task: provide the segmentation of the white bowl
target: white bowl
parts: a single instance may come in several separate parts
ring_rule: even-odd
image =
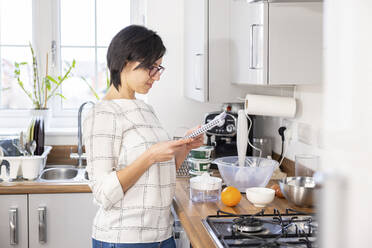
[[[246,189],[246,196],[249,201],[256,207],[264,207],[268,204],[272,202],[275,196],[275,190],[269,188],[261,187],[252,187]]]

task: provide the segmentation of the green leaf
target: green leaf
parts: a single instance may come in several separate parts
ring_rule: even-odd
[[[97,93],[94,89],[89,83],[83,76],[79,77],[85,82],[93,94],[97,100],[101,100],[100,99]]]
[[[72,68],[75,68],[76,61],[74,60],[76,59],[73,59],[72,66]]]
[[[64,99],[64,100],[68,99],[66,97],[59,93],[56,93],[56,95],[57,95]]]
[[[45,78],[45,85],[49,92],[51,90],[51,86],[49,78],[47,78],[49,77]]]
[[[22,62],[18,64],[22,65],[27,65],[29,63],[25,62]]]
[[[54,78],[49,75],[47,77],[48,81],[49,80],[58,85],[60,84],[54,79]]]
[[[10,90],[11,88],[12,87],[8,87],[6,88],[1,88],[0,90],[3,91]]]

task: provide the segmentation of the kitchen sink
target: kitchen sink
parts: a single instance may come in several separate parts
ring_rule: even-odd
[[[71,179],[76,177],[78,173],[78,169],[70,168],[51,168],[43,171],[40,177],[41,179],[48,180],[60,180]]]
[[[79,169],[72,166],[57,166],[59,167],[48,168],[43,170],[40,175],[38,179],[38,181],[45,182],[55,182],[68,183],[73,182],[77,183],[81,182],[85,182],[89,180],[87,172],[83,169]]]

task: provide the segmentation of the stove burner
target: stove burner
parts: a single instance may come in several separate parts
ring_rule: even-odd
[[[257,218],[251,217],[238,217],[240,218],[235,218],[233,221],[233,228],[237,231],[242,233],[246,233],[259,232],[263,230],[263,221]]]

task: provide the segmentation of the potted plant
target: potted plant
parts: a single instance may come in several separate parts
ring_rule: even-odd
[[[51,113],[48,107],[48,102],[52,97],[57,96],[66,99],[62,94],[57,91],[61,85],[71,74],[72,69],[75,68],[75,60],[73,60],[71,65],[69,65],[67,70],[63,76],[59,76],[55,78],[48,74],[48,57],[47,55],[46,68],[46,74],[44,77],[40,77],[38,70],[38,66],[35,54],[31,43],[29,44],[32,55],[32,59],[33,79],[32,92],[26,89],[20,77],[21,67],[27,64],[27,62],[23,62],[19,63],[15,62],[15,66],[14,73],[18,84],[32,102],[33,106],[32,114],[35,116],[43,116],[45,121],[45,125],[48,126],[49,121],[48,120]]]

